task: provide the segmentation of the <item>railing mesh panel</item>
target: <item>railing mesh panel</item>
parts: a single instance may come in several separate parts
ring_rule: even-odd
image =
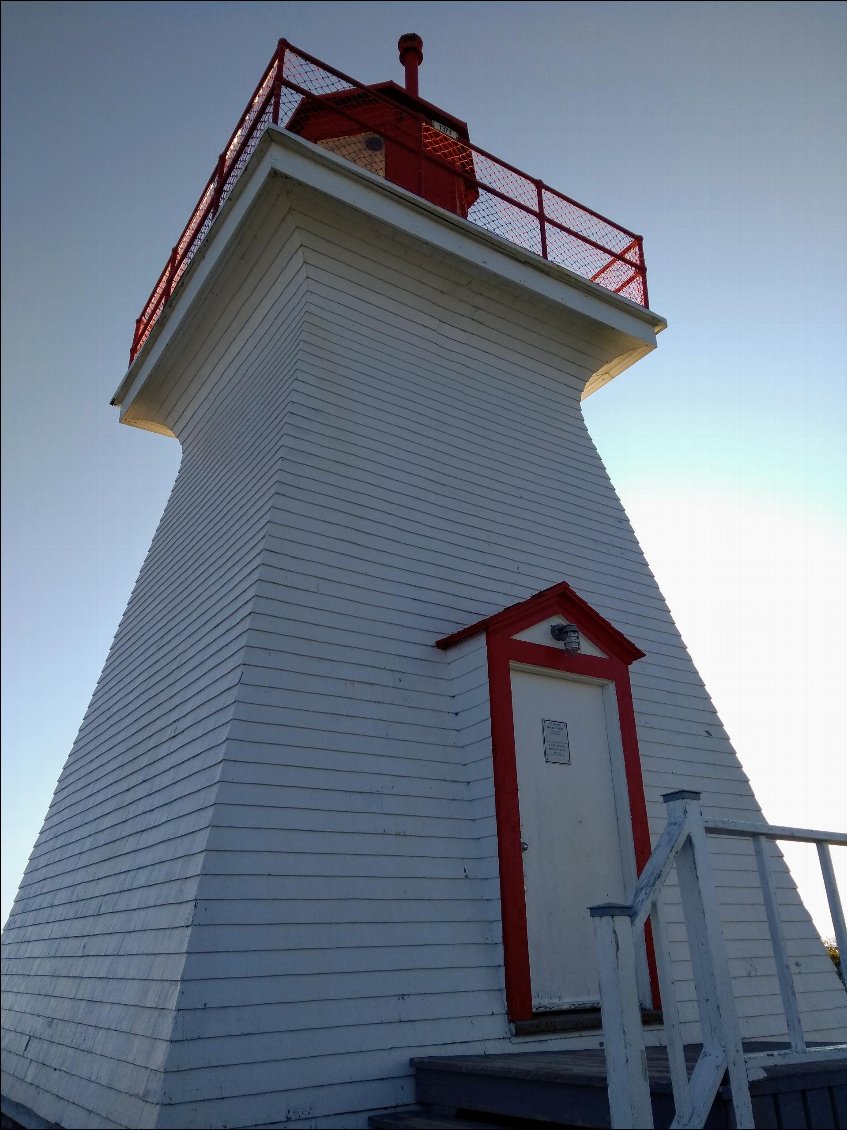
[[[130,363],[142,347],[170,297],[245,168],[264,131],[275,121],[282,128],[302,126],[316,110],[332,113],[340,136],[317,141],[323,148],[377,175],[386,176],[385,143],[389,142],[419,164],[421,184],[430,176],[440,184],[438,202],[480,227],[646,307],[648,302],[641,238],[472,145],[373,88],[366,87],[292,47],[281,43],[245,110],[137,322],[130,355]],[[444,194],[447,182],[454,184],[449,201]]]

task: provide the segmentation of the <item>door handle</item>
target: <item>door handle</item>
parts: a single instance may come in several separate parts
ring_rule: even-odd
[[[526,852],[528,849],[529,844],[525,841],[521,840],[520,845],[522,852]]]

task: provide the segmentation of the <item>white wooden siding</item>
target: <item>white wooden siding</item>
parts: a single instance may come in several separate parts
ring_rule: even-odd
[[[9,1040],[12,1098],[33,1106],[37,1087],[57,1091],[38,1111],[59,1121],[83,1109],[91,1126],[364,1126],[369,1111],[412,1101],[408,1056],[508,1050],[485,651],[479,638],[446,655],[433,647],[437,638],[563,579],[648,653],[632,673],[649,811],[657,834],[664,820],[663,791],[699,787],[707,815],[757,814],[755,798],[668,612],[583,422],[579,399],[585,382],[621,348],[621,334],[468,270],[437,249],[284,181],[270,190],[175,337],[127,417],[173,431],[184,447],[180,474],[34,854],[9,930],[15,990]],[[763,946],[753,858],[721,843],[716,862],[746,1034],[764,1034],[780,1008],[772,963]],[[777,877],[808,1035],[824,1039],[845,1022],[841,991],[784,871]],[[684,973],[677,900],[669,893],[668,933]],[[555,1037],[520,1047],[565,1045]]]
[[[217,787],[232,715],[264,540],[263,517],[277,486],[278,443],[251,452],[247,461],[229,428],[234,399],[244,396],[256,411],[267,375],[265,358],[249,334],[242,341],[242,362],[223,372],[204,411],[208,424],[200,443],[185,446],[179,475],[57,790],[4,936],[4,1023],[9,1042],[3,1065],[14,1079],[3,1091],[47,1118],[69,1125],[154,1126],[160,1107],[163,1076]],[[297,318],[297,281],[290,271],[279,278],[278,324],[284,335],[286,309]],[[272,388],[274,425],[283,430],[285,396],[292,379],[283,365],[274,366]]]

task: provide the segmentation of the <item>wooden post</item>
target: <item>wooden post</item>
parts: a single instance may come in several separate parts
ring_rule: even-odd
[[[830,852],[829,844],[824,842],[817,842],[817,850],[837,944],[841,956],[840,977],[847,989],[847,983],[847,930],[844,914]]]
[[[677,869],[701,1024],[703,1052],[690,1080],[692,1109],[688,1125],[704,1125],[725,1069],[729,1075],[736,1128],[753,1130],[754,1125],[747,1073],[717,899],[711,869],[708,844],[697,792],[682,790],[663,796],[671,818],[684,811],[688,825],[688,839],[677,855]]]
[[[652,1130],[653,1122],[649,1080],[637,983],[634,940],[628,905],[606,904],[590,908],[597,944],[603,1034],[605,1047],[611,1128],[637,1127]]]
[[[692,1107],[688,1074],[681,1031],[681,1026],[673,976],[672,958],[666,940],[660,903],[657,897],[650,917],[661,999],[664,1033],[674,1097],[675,1119],[684,1123],[690,1118]]]
[[[778,980],[792,1049],[799,1052],[805,1051],[806,1047],[795,989],[793,975],[787,952],[781,918],[768,857],[768,843],[764,836],[752,836],[774,955]]]

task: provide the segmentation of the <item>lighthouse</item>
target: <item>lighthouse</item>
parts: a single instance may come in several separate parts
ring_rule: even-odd
[[[420,95],[423,43],[413,34],[399,40],[404,81],[366,85],[281,40],[135,324],[129,367],[113,398],[122,423],[157,432],[182,446],[178,476],[37,841],[4,937],[4,1110],[23,1125],[115,1127],[356,1127],[415,1102],[412,1058],[586,1052],[602,1047],[599,972],[588,906],[627,901],[666,822],[663,793],[695,790],[716,819],[762,822],[755,796],[698,677],[586,428],[580,402],[652,350],[665,321],[650,309],[641,237],[476,146],[468,124]],[[715,842],[713,868],[742,1035],[749,1040],[789,1038],[755,855],[740,839]],[[806,1040],[844,1039],[847,999],[786,871],[776,861],[780,900],[791,920],[792,976]],[[633,976],[646,1027],[662,1025],[655,946],[648,933],[634,953]],[[693,982],[679,899],[668,895],[668,942],[679,985]],[[699,1039],[693,989],[679,1011],[688,1039]]]

